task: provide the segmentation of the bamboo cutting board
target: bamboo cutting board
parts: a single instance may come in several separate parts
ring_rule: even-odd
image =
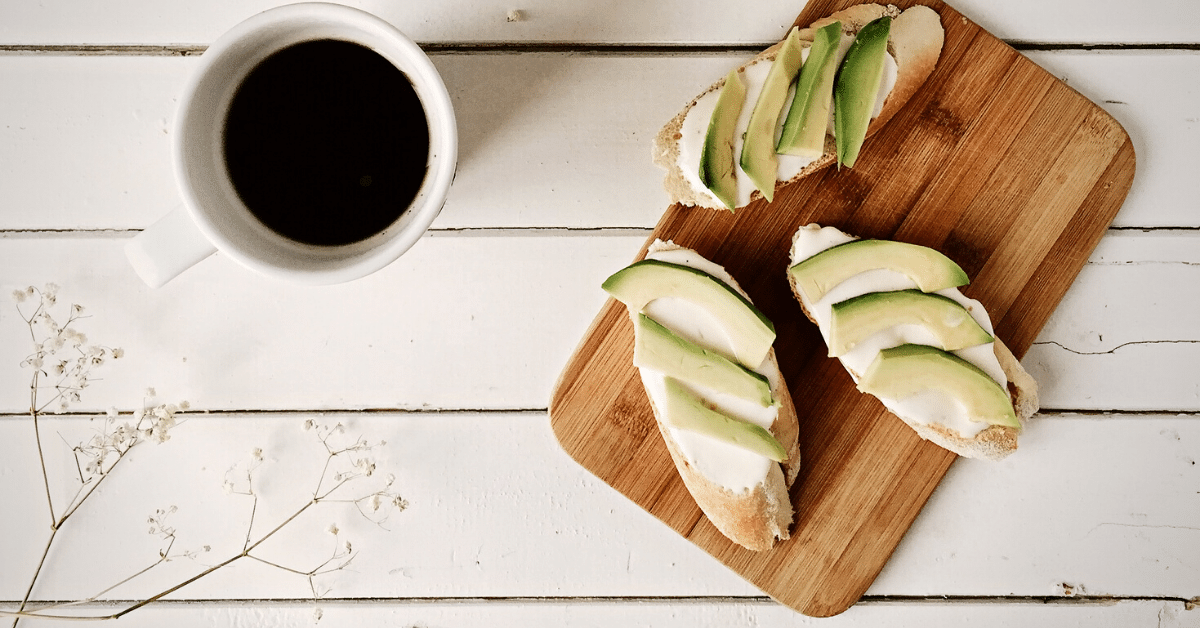
[[[650,237],[675,240],[726,267],[777,327],[776,354],[800,418],[801,472],[790,494],[797,513],[791,539],[766,552],[754,553],[731,543],[710,525],[684,487],[663,444],[632,359],[633,333],[623,304],[608,300],[563,371],[550,403],[551,426],[565,450],[583,466],[777,600],[809,616],[832,616],[854,604],[871,584],[956,456],[924,441],[871,397],[859,393],[837,360],[828,358],[817,328],[806,320],[791,294],[786,275],[791,234],[813,221],[864,237],[902,240],[937,248],[959,263],[973,280],[962,292],[984,303],[1000,336],[1018,356],[1023,355],[1105,232],[1129,190],[1134,170],[1134,151],[1125,130],[1104,111],[949,6],[923,1],[940,13],[947,38],[935,72],[907,105],[865,145],[853,170],[831,167],[777,192],[774,203],[757,202],[735,214],[674,206],[668,209]],[[795,23],[806,25],[856,1],[812,0]],[[1036,422],[1023,438],[1037,438]]]

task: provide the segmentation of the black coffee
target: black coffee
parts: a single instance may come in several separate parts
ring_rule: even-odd
[[[397,219],[416,194],[425,175],[429,144],[428,127],[422,105],[406,76],[386,59],[364,46],[339,40],[315,40],[294,45],[272,54],[249,73],[236,92],[228,112],[224,130],[224,152],[229,174],[238,195],[259,220],[277,233],[303,243],[334,246],[363,240],[385,229]]]

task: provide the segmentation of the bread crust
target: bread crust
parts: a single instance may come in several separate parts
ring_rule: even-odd
[[[991,425],[971,438],[966,438],[937,424],[919,424],[900,417],[923,438],[964,457],[977,458],[995,461],[1003,458],[1017,450],[1020,430],[1009,426]],[[995,354],[1009,381],[1008,389],[1015,413],[1022,427],[1036,412],[1039,406],[1036,383],[1002,341],[997,338],[993,344]]]
[[[794,513],[788,493],[788,483],[780,464],[772,465],[764,481],[744,492],[736,493],[712,482],[698,471],[679,450],[652,398],[650,402],[660,432],[681,478],[698,505],[713,525],[730,540],[750,550],[759,551],[770,549],[776,541],[789,539]],[[795,464],[791,465],[792,481],[798,468],[798,446],[795,450]],[[783,407],[779,416],[783,418]],[[777,436],[776,429],[771,432]]]
[[[866,137],[870,137],[886,124],[911,97],[933,71],[945,38],[939,15],[929,7],[917,5],[902,12],[893,5],[861,4],[834,13],[798,31],[798,37],[805,48],[812,44],[817,29],[836,20],[842,22],[843,33],[854,34],[871,21],[885,15],[894,19],[889,35],[888,50],[896,60],[898,73],[896,83],[884,104],[880,114],[869,124]],[[680,161],[679,141],[682,137],[682,127],[688,113],[702,97],[723,87],[725,80],[723,76],[694,98],[655,135],[652,148],[652,162],[665,170],[664,187],[672,203],[716,209],[727,209],[706,190],[697,189],[685,178]],[[826,134],[823,154],[790,179],[776,182],[776,190],[821,170],[836,162],[836,144],[834,138]],[[756,63],[774,60],[783,42],[777,42],[737,68],[739,72]],[[761,192],[754,190],[750,194],[751,203],[762,198]]]
[[[969,438],[938,424],[924,424],[893,414],[913,429],[919,436],[961,456],[995,461],[1006,457],[1017,449],[1020,430],[1009,426],[991,425]],[[1017,418],[1023,429],[1027,421],[1039,410],[1038,387],[1036,382],[1000,338],[996,337],[993,343],[993,350],[1008,381],[1008,392]],[[788,279],[793,295],[807,318],[816,325],[817,321],[805,305],[793,276],[789,271]],[[856,381],[862,375],[848,370]],[[799,229],[793,237],[793,241],[801,234]],[[814,225],[802,226],[802,230]]]
[[[771,465],[767,476],[762,482],[746,491],[736,492],[714,483],[696,469],[680,451],[660,410],[647,394],[658,427],[681,478],[698,505],[715,527],[733,542],[754,551],[770,549],[776,541],[788,539],[794,514],[788,490],[797,477],[800,465],[799,428],[797,415],[786,384],[781,374],[773,380],[772,395],[779,403],[777,416],[769,431],[787,449],[787,461]],[[648,252],[675,250],[684,248],[669,242],[655,241]],[[779,371],[773,347],[768,353],[767,360]],[[735,280],[728,285],[750,300]],[[631,320],[636,319],[638,312],[629,309]]]

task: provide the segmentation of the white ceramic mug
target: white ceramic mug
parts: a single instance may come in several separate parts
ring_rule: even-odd
[[[262,274],[298,283],[325,284],[347,281],[372,273],[395,260],[419,239],[441,210],[455,172],[457,157],[457,131],[452,104],[441,78],[423,51],[400,31],[374,15],[345,6],[322,3],[301,3],[270,9],[241,22],[208,47],[183,92],[174,126],[173,155],[176,178],[185,203],[136,236],[126,247],[127,257],[143,281],[156,288],[217,251]],[[226,114],[237,88],[252,69],[275,52],[301,42],[322,39],[345,40],[370,48],[400,69],[412,85],[425,111],[430,139],[426,175],[415,198],[392,225],[364,240],[340,246],[314,246],[283,237],[262,224],[243,203],[231,183],[223,152],[223,129]]]

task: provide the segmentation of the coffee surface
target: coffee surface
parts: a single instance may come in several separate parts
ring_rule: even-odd
[[[296,44],[272,54],[248,74],[234,95],[224,126],[225,161],[235,190],[252,213],[265,225],[285,237],[308,244],[335,246],[363,240],[387,228],[398,218],[417,193],[425,175],[429,146],[428,126],[422,105],[405,74],[377,53],[356,43],[334,40],[317,40]]]

